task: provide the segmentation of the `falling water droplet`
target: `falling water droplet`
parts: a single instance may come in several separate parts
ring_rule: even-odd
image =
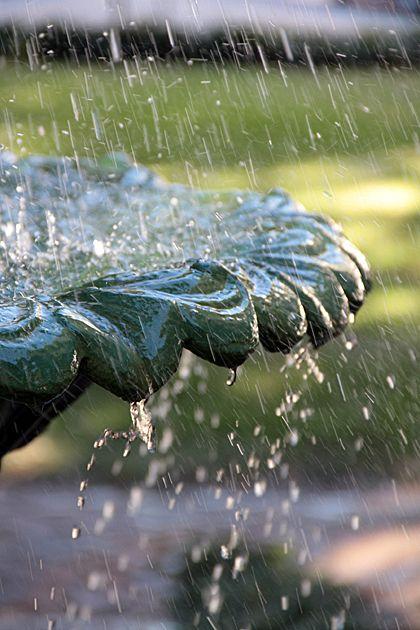
[[[231,552],[227,546],[226,545],[222,545],[220,550],[221,556],[225,561],[231,557]]]
[[[386,377],[386,381],[390,389],[395,389],[395,377],[391,374]]]
[[[104,446],[105,442],[105,441],[104,437],[102,437],[100,438],[94,442],[94,449],[100,449]]]
[[[308,597],[311,595],[312,587],[311,581],[307,578],[306,578],[302,580],[301,585],[301,593],[302,597]]]
[[[267,486],[267,484],[265,480],[260,480],[255,482],[254,487],[254,492],[255,496],[259,497],[263,496],[266,490]]]
[[[232,575],[233,579],[237,579],[239,573],[243,572],[246,568],[247,567],[248,559],[246,555],[239,555],[235,557],[234,561],[234,565],[232,571]]]
[[[232,386],[235,384],[237,377],[237,369],[235,368],[230,370],[230,374],[228,380],[226,381],[226,385],[231,386]]]
[[[75,540],[79,538],[81,533],[81,529],[78,527],[74,526],[72,529],[71,536],[73,540]]]
[[[86,467],[86,469],[88,472],[92,469],[94,465],[96,460],[95,461],[95,456],[92,454],[91,458],[88,463]]]
[[[351,516],[351,528],[353,531],[357,531],[359,529],[360,525],[360,519],[359,515],[355,515],[357,514]]]
[[[281,599],[281,609],[284,611],[288,610],[289,606],[289,597],[287,596],[282,596]]]

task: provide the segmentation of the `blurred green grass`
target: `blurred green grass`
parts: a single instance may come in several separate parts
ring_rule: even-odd
[[[329,68],[316,70],[316,76],[302,69],[270,67],[267,74],[261,68],[197,63],[193,66],[134,61],[116,70],[106,65],[84,66],[52,64],[32,74],[24,65],[6,64],[0,75],[0,143],[19,154],[42,153],[98,157],[109,151],[125,151],[171,180],[209,188],[242,188],[264,190],[282,185],[311,210],[324,211],[342,223],[348,236],[366,253],[374,269],[375,288],[357,319],[355,329],[361,343],[350,354],[338,340],[320,351],[320,362],[326,376],[322,386],[310,378],[303,382],[303,403],[314,410],[309,420],[290,417],[301,438],[288,456],[304,476],[317,472],[327,478],[348,473],[379,474],[397,470],[408,476],[415,474],[420,434],[416,421],[418,417],[418,380],[420,281],[420,157],[418,108],[420,84],[418,70]],[[234,389],[224,387],[225,375],[210,366],[207,385],[198,374],[178,397],[170,419],[175,441],[165,456],[158,453],[155,458],[176,458],[179,470],[192,475],[197,466],[247,465],[241,453],[241,442],[257,446],[288,435],[289,429],[273,412],[289,387],[302,388],[302,375],[280,376],[282,357],[264,357],[248,363]],[[79,466],[89,455],[91,443],[104,426],[123,427],[129,422],[126,404],[93,387],[76,405],[24,454],[9,456],[5,463],[11,472],[31,453],[41,467],[47,457],[53,470]],[[131,458],[124,467],[128,476],[147,468],[149,458]],[[211,427],[210,417],[219,412],[220,427]],[[256,423],[264,427],[257,440],[253,435]],[[202,408],[203,420],[194,420],[197,407]],[[108,469],[111,458],[104,455],[102,470]],[[369,420],[364,417],[363,407],[369,408]]]

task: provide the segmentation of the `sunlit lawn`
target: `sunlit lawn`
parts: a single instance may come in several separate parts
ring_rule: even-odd
[[[375,289],[357,319],[355,329],[361,344],[349,354],[339,341],[320,351],[320,362],[327,375],[323,385],[303,382],[305,402],[314,412],[309,421],[297,421],[302,438],[291,454],[305,475],[310,470],[341,475],[348,469],[380,473],[410,461],[418,449],[418,373],[420,305],[420,158],[418,112],[420,81],[417,70],[319,70],[316,80],[311,74],[293,67],[282,76],[275,66],[267,74],[256,66],[240,70],[229,66],[198,64],[192,67],[145,62],[115,70],[105,67],[52,66],[32,74],[23,66],[6,66],[0,74],[1,98],[0,143],[21,155],[37,152],[94,157],[106,152],[124,150],[170,179],[205,187],[266,189],[281,185],[311,209],[324,211],[342,223],[348,236],[364,250],[374,267]],[[190,388],[178,398],[178,410],[170,419],[176,437],[171,451],[188,474],[200,463],[218,466],[227,458],[245,466],[238,442],[250,440],[256,423],[262,424],[270,440],[290,429],[273,413],[287,387],[278,371],[283,359],[271,357],[268,371],[262,361],[249,364],[233,390],[224,387],[225,375],[210,367],[209,391],[201,398],[194,390],[201,378],[194,378]],[[73,463],[77,468],[88,455],[89,445],[100,429],[108,425],[123,426],[128,420],[126,405],[95,388],[67,414],[66,430],[59,421],[31,451],[40,462],[49,460],[53,468]],[[210,416],[219,411],[221,418],[220,428],[210,428]],[[196,422],[193,418],[197,404],[204,407],[204,421]],[[299,375],[290,375],[295,388],[303,385]],[[232,430],[237,434],[231,446],[225,435]],[[131,460],[127,467],[132,475],[138,464]],[[369,419],[364,418],[363,406],[369,409]],[[396,381],[394,390],[389,384],[390,375]],[[10,458],[10,468],[19,460]]]

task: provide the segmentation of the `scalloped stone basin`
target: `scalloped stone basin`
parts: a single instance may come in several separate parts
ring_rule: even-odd
[[[286,353],[304,337],[316,347],[341,333],[361,305],[370,284],[367,260],[343,235],[338,225],[323,216],[308,213],[279,188],[267,193],[202,191],[162,182],[152,171],[130,162],[126,155],[110,155],[98,162],[35,156],[17,161],[13,155],[4,155],[0,164],[1,254],[0,363],[0,455],[31,440],[55,414],[77,397],[91,381],[132,403],[132,413],[143,440],[152,443],[152,425],[143,403],[175,373],[184,347],[208,361],[234,370],[243,363],[259,342],[269,351]]]

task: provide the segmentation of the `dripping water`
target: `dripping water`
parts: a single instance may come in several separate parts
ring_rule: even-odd
[[[103,433],[93,442],[93,449],[97,451],[106,446],[109,440],[125,440],[125,444],[123,452],[123,458],[127,458],[131,451],[132,443],[138,439],[145,443],[148,451],[151,454],[156,451],[156,434],[151,412],[146,408],[147,398],[137,402],[130,403],[130,412],[132,423],[132,427],[125,431],[115,431],[109,428],[104,429]],[[84,494],[88,486],[89,480],[86,478],[80,482],[79,491],[80,493],[77,498],[76,503],[78,509],[83,510],[85,506],[85,498]],[[87,473],[91,472],[96,462],[96,458],[93,452],[86,466]],[[73,527],[71,536],[74,541],[80,537],[81,531],[80,527]]]
[[[227,387],[228,386],[233,386],[235,383],[237,379],[237,368],[234,368],[230,370],[229,378],[226,382]]]

